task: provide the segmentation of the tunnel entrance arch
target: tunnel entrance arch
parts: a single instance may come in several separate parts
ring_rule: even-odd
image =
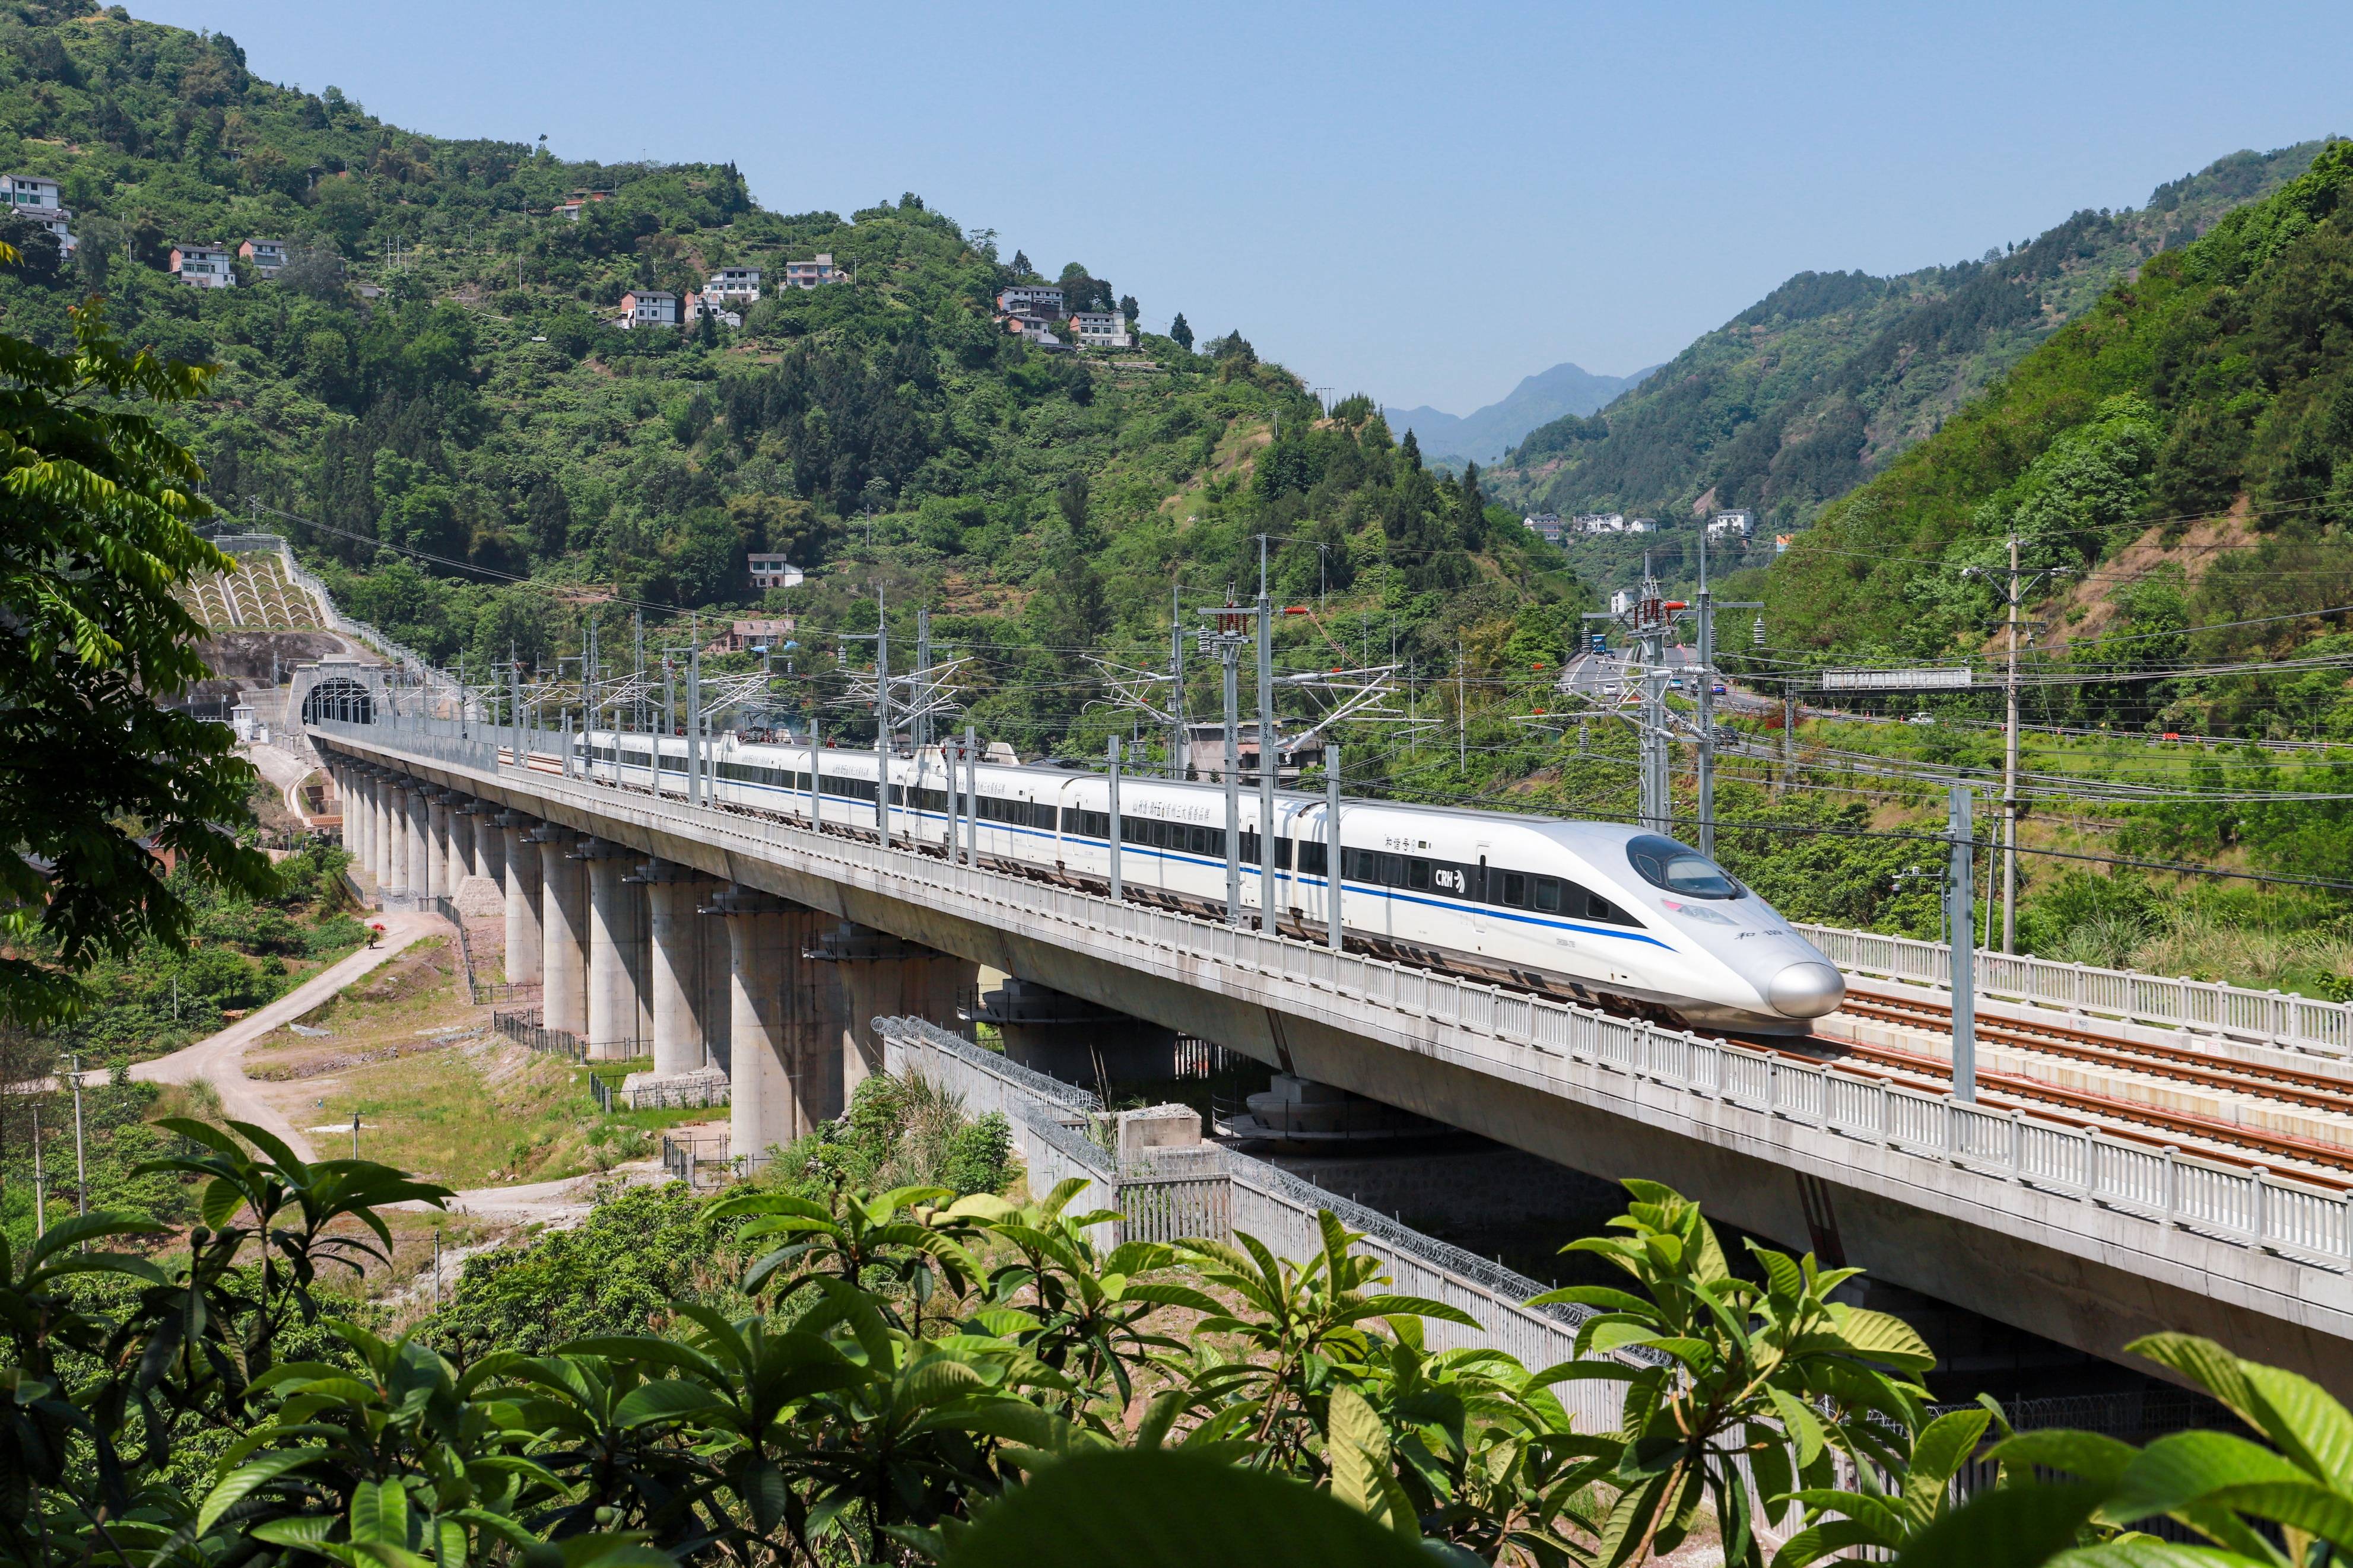
[[[347,677],[338,676],[325,679],[313,685],[303,700],[301,720],[306,724],[326,721],[366,724],[375,722],[373,691],[364,682]]]

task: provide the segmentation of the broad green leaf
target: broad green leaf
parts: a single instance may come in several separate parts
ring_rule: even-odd
[[[363,1481],[354,1486],[350,1512],[351,1541],[357,1547],[390,1546],[406,1549],[408,1528],[407,1496],[404,1486],[396,1480],[379,1483]]]
[[[2104,1499],[2104,1488],[2078,1482],[1997,1489],[1978,1495],[1958,1509],[1949,1511],[1917,1533],[1894,1559],[1896,1568],[2041,1568],[2074,1543],[2079,1530]]]
[[[1401,1514],[1391,1505],[1395,1485],[1388,1429],[1377,1412],[1356,1389],[1344,1385],[1335,1390],[1330,1400],[1325,1445],[1331,1469],[1331,1491],[1334,1497],[1408,1539],[1419,1539],[1419,1531],[1409,1508]]]
[[[723,1402],[704,1385],[681,1379],[666,1379],[644,1384],[630,1391],[614,1408],[612,1418],[614,1426],[625,1429],[660,1421],[684,1420],[717,1409]]]
[[[2066,1472],[2105,1488],[2114,1488],[2138,1454],[2138,1450],[2120,1440],[2105,1435],[2058,1428],[2025,1432],[2004,1440],[1990,1451],[1989,1457],[2007,1466],[2021,1468],[2042,1468]]]
[[[1915,1438],[1910,1464],[1905,1481],[1904,1494],[1918,1521],[1925,1523],[1941,1505],[1952,1478],[1975,1451],[1991,1418],[1990,1413],[1980,1408],[1949,1413],[1934,1420]]]
[[[1250,1568],[1433,1568],[1424,1551],[1327,1495],[1296,1481],[1204,1458],[1183,1448],[1086,1454],[1048,1468],[987,1508],[949,1547],[944,1568],[1045,1568],[1060,1564],[1133,1568],[1203,1568],[1211,1564],[1249,1564]]]
[[[2211,1431],[2188,1431],[2163,1436],[2142,1449],[2125,1471],[2102,1512],[2116,1524],[2173,1511],[2193,1503],[2221,1488],[2272,1482],[2304,1482],[2310,1479],[2291,1461],[2234,1434]]]
[[[1828,1310],[1838,1337],[1862,1356],[1908,1371],[1926,1371],[1935,1366],[1936,1357],[1910,1324],[1891,1314],[1831,1303]]]
[[[300,1549],[313,1549],[332,1534],[339,1521],[328,1515],[311,1515],[269,1521],[252,1526],[244,1532],[252,1537],[273,1544]]]
[[[2274,1442],[2327,1485],[2353,1492],[2353,1418],[2345,1406],[2309,1379],[2285,1370],[2242,1361],[2241,1369],[2258,1403],[2262,1428]]]
[[[2258,1429],[2263,1426],[2255,1394],[2244,1374],[2242,1363],[2223,1346],[2200,1337],[2177,1333],[2161,1333],[2144,1337],[2125,1346],[2127,1352],[2153,1360],[2189,1379]]]
[[[277,1450],[250,1460],[217,1482],[206,1498],[197,1514],[196,1534],[207,1534],[227,1510],[265,1484],[329,1456],[331,1451],[323,1447]]]
[[[1815,1412],[1803,1402],[1783,1389],[1768,1385],[1767,1392],[1785,1431],[1795,1443],[1799,1468],[1811,1465],[1823,1447],[1825,1436],[1821,1423]]]

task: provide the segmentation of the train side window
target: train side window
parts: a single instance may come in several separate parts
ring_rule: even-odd
[[[1408,885],[1416,889],[1426,890],[1430,885],[1430,866],[1429,860],[1419,858],[1412,858],[1408,860]]]
[[[1588,918],[1605,923],[1639,927],[1641,922],[1606,898],[1588,891],[1585,895],[1586,908],[1585,912]]]
[[[1385,886],[1403,886],[1406,880],[1404,858],[1397,855],[1384,855],[1381,860],[1381,881]]]
[[[1561,884],[1558,879],[1547,877],[1535,879],[1534,907],[1541,912],[1558,912],[1561,907]]]
[[[1303,875],[1326,875],[1328,870],[1327,847],[1321,842],[1303,841],[1296,843],[1295,860],[1299,872]]]
[[[1512,907],[1525,907],[1527,900],[1527,877],[1524,873],[1506,871],[1503,874],[1503,890],[1502,902]]]

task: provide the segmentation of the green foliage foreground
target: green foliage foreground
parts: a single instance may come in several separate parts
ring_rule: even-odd
[[[811,1197],[744,1187],[702,1210],[706,1236],[747,1266],[733,1315],[702,1300],[670,1302],[667,1331],[580,1338],[539,1354],[494,1346],[456,1360],[417,1333],[393,1340],[324,1316],[321,1266],[384,1261],[391,1240],[380,1209],[449,1194],[365,1161],[300,1162],[261,1130],[165,1122],[196,1148],[154,1166],[199,1183],[198,1225],[166,1263],[127,1249],[158,1225],[94,1214],[0,1261],[0,1560],[30,1564],[281,1564],[324,1559],[353,1568],[512,1563],[531,1568],[667,1568],[670,1563],[1472,1563],[1620,1565],[1656,1559],[1715,1521],[1726,1563],[1797,1568],[1857,1544],[1902,1551],[1905,1563],[2038,1563],[2083,1543],[2103,1562],[2192,1561],[2117,1526],[2167,1513],[2222,1544],[2200,1562],[2314,1563],[2346,1531],[2353,1418],[2311,1384],[2187,1339],[2149,1342],[2149,1353],[2239,1410],[2273,1447],[2202,1432],[2139,1450],[2081,1434],[2035,1433],[2003,1442],[2004,1487],[1953,1511],[1947,1483],[1997,1415],[1989,1408],[1931,1417],[1913,1376],[1932,1359],[1902,1322],[1831,1299],[1850,1274],[1750,1245],[1759,1279],[1736,1278],[1695,1205],[1641,1182],[1617,1236],[1572,1244],[1618,1264],[1632,1289],[1573,1288],[1546,1299],[1590,1306],[1572,1361],[1533,1372],[1494,1350],[1431,1350],[1423,1325],[1472,1321],[1450,1305],[1391,1292],[1328,1213],[1320,1252],[1301,1265],[1252,1239],[1099,1246],[1109,1215],[1071,1212],[1076,1181],[1029,1205],[929,1186]],[[1578,1432],[1554,1389],[1584,1378],[1624,1385],[1618,1428]],[[1776,1515],[1803,1527],[1773,1550],[1753,1527],[1743,1462]],[[2284,1556],[2248,1520],[2284,1526]]]

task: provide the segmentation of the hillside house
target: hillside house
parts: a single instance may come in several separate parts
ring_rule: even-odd
[[[61,209],[61,188],[58,182],[46,177],[17,174],[0,176],[0,201],[20,211],[29,208]]]
[[[756,302],[760,298],[761,270],[754,268],[733,267],[718,268],[709,275],[702,296],[707,300],[734,301],[747,304]]]
[[[621,299],[622,315],[617,324],[625,330],[646,326],[664,325],[673,327],[680,325],[680,298],[676,293],[665,290],[634,289],[624,293]]]
[[[1609,609],[1611,614],[1622,616],[1630,612],[1634,606],[1637,596],[1632,591],[1621,589],[1613,592],[1610,597]]]
[[[215,289],[234,287],[236,282],[232,263],[232,252],[224,246],[182,244],[172,247],[168,258],[168,270],[190,286]]]
[[[1751,510],[1741,509],[1716,511],[1706,525],[1706,535],[1712,539],[1727,538],[1748,539],[1754,531],[1757,519]]]
[[[573,222],[577,222],[582,209],[589,204],[611,199],[614,193],[609,190],[575,192],[571,198],[553,208],[554,214]]]
[[[1112,349],[1126,349],[1134,347],[1134,340],[1126,317],[1116,312],[1076,311],[1069,316],[1080,346]]]
[[[747,566],[753,588],[763,591],[773,588],[788,588],[800,585],[804,580],[803,570],[792,564],[784,553],[752,552],[747,555]]]
[[[693,323],[706,317],[732,328],[740,328],[743,323],[742,314],[726,307],[723,298],[702,292],[689,291],[684,298],[684,320]]]
[[[729,629],[705,647],[704,651],[710,653],[744,652],[763,648],[780,648],[795,629],[796,617],[785,616],[733,620]]]
[[[1599,535],[1627,532],[1627,523],[1623,513],[1575,514],[1570,524],[1576,532],[1587,535]]]
[[[78,246],[78,238],[70,232],[69,224],[72,215],[71,210],[61,207],[27,206],[16,209],[16,216],[27,223],[51,235],[56,240],[61,257],[70,258]]]
[[[1526,530],[1542,537],[1547,543],[1559,544],[1562,541],[1565,530],[1564,521],[1559,514],[1551,512],[1524,515],[1523,525]]]
[[[265,279],[272,275],[286,263],[287,256],[285,242],[274,239],[248,239],[238,247],[238,255],[251,264]]]
[[[829,283],[845,283],[850,280],[849,270],[837,267],[831,253],[818,253],[812,261],[786,261],[785,268],[785,281],[786,286],[807,289]]]
[[[1013,285],[1001,289],[997,296],[997,308],[1001,314],[1039,316],[1051,320],[1061,318],[1065,313],[1065,293],[1059,286],[1040,285]]]
[[[1660,526],[1655,519],[1644,518],[1634,518],[1627,521],[1624,531],[1630,533],[1648,533],[1657,531]]]
[[[1015,314],[998,318],[1007,331],[1036,346],[1050,350],[1066,350],[1070,346],[1055,332],[1050,321],[1033,315]]]

